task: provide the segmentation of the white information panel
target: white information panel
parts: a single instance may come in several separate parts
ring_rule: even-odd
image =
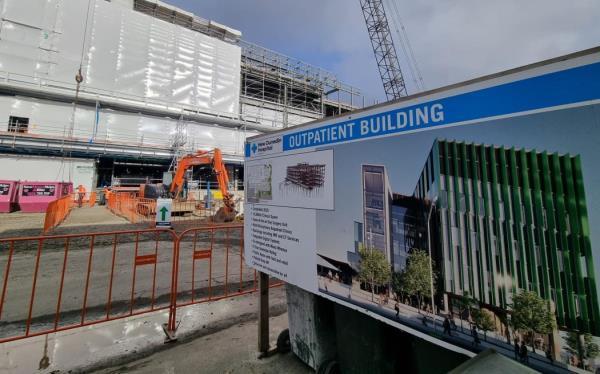
[[[156,206],[156,216],[155,220],[156,224],[156,227],[171,227],[171,219],[172,207],[173,199],[158,198]]]
[[[245,260],[249,266],[336,302],[362,312],[429,341],[472,356],[480,350],[477,340],[490,339],[512,358],[514,337],[554,335],[554,339],[543,341],[530,362],[565,365],[564,359],[574,355],[569,342],[577,341],[574,330],[596,344],[600,333],[600,307],[597,294],[600,239],[600,148],[600,49],[594,49],[383,105],[249,139],[245,148]],[[469,321],[464,321],[466,304],[470,305]],[[532,325],[531,312],[540,318]],[[470,326],[462,331],[453,327]]]
[[[282,280],[295,284],[313,292],[317,292],[317,284],[316,277],[305,276],[306,270],[313,271],[316,260],[315,244],[316,236],[316,226],[315,211],[310,209],[289,208],[266,205],[248,204],[246,208],[245,215],[250,218],[250,230],[245,231],[245,240],[247,260],[252,267],[263,272],[268,273]]]

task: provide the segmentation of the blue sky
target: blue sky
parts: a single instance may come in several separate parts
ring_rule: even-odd
[[[597,23],[600,18],[600,2],[596,0],[506,0],[493,2],[472,0],[385,0],[388,15],[394,12],[390,1],[395,1],[410,40],[427,88],[431,89],[595,46],[600,45],[600,28]],[[343,81],[359,88],[370,98],[368,105],[374,99],[383,100],[384,96],[358,0],[201,0],[166,0],[165,2],[240,30],[246,40],[330,70]],[[400,50],[398,36],[393,33],[410,92],[415,92],[410,73]]]

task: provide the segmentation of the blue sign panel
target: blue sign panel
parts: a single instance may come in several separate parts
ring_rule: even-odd
[[[592,64],[543,75],[432,101],[324,126],[283,135],[283,151],[333,144],[353,140],[451,124],[536,110],[600,99],[600,63]],[[246,157],[249,157],[251,153],[248,145],[246,145]]]

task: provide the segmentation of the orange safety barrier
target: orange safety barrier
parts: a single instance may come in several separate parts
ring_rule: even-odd
[[[110,193],[107,199],[107,206],[113,213],[126,219],[132,223],[140,223],[145,222],[154,223],[156,216],[156,200],[153,199],[141,198],[129,193]],[[205,208],[205,203],[202,201],[188,201],[180,202],[174,201],[172,207],[171,221],[175,222],[186,221],[199,221],[206,220],[213,216],[223,205],[222,201],[213,201],[210,208]]]
[[[73,206],[73,203],[70,196],[66,196],[50,202],[46,210],[45,218],[44,222],[43,233],[45,234],[56,227],[65,220]]]
[[[4,325],[0,332],[0,343],[57,332],[162,310],[169,310],[166,331],[173,338],[177,327],[177,309],[190,305],[257,292],[257,273],[245,264],[243,253],[243,225],[189,229],[179,236],[171,230],[157,229],[6,239],[0,239],[0,280],[2,284],[0,299],[0,319]],[[272,282],[271,287],[279,286],[283,282]]]

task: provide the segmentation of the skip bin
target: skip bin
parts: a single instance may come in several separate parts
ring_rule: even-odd
[[[73,191],[73,186],[71,182],[38,182],[24,181],[20,183],[19,194],[19,206],[21,211],[30,213],[39,212],[45,212],[49,203],[62,197],[71,195]]]
[[[18,181],[0,180],[0,213],[9,213],[18,210],[18,195],[19,183]]]

